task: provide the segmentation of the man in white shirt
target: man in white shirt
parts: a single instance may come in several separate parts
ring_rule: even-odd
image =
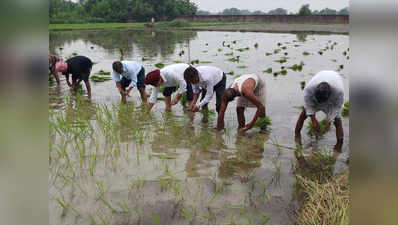
[[[184,72],[189,66],[188,64],[180,63],[167,66],[159,70],[155,70],[147,74],[145,81],[145,85],[152,85],[153,87],[151,95],[149,99],[149,110],[151,110],[154,105],[157,101],[157,97],[161,86],[165,87],[163,93],[165,97],[166,111],[170,111],[172,105],[176,105],[180,100],[182,96],[186,91],[187,95],[187,99],[190,105],[193,98],[192,88],[191,84],[187,83],[184,79]],[[177,90],[178,85],[178,93],[175,98],[171,102],[171,94]]]
[[[132,89],[133,88],[137,87],[140,93],[143,104],[147,102],[147,98],[144,81],[145,79],[145,72],[144,68],[140,63],[133,61],[115,61],[112,65],[113,71],[112,76],[116,83],[116,85],[122,97],[122,102],[125,102],[127,97]]]
[[[334,120],[334,124],[336,128],[336,135],[337,143],[335,147],[336,150],[341,152],[344,136],[341,117],[341,112],[344,102],[344,90],[342,78],[337,72],[331,71],[321,71],[314,76],[308,83],[306,88],[304,90],[304,108],[297,122],[295,132],[296,138],[302,139],[300,133],[306,118],[310,116],[313,125],[313,129],[317,135],[320,131],[320,126],[315,116],[315,112],[322,111],[327,115],[328,122],[325,129],[328,129],[332,120]]]
[[[237,115],[239,126],[240,131],[244,132],[252,128],[255,124],[258,118],[266,117],[265,107],[266,99],[266,91],[265,82],[261,77],[254,74],[245,74],[234,80],[232,84],[228,89],[224,91],[222,98],[221,108],[218,116],[217,125],[217,131],[224,129],[224,118],[225,112],[229,103],[235,99],[235,97],[239,97],[237,101],[236,108]],[[253,107],[257,108],[256,113],[251,122],[246,125],[244,112],[247,107]]]
[[[219,112],[221,104],[221,99],[222,95],[225,90],[226,86],[226,76],[224,72],[220,69],[216,67],[210,66],[202,66],[196,67],[189,66],[184,73],[184,77],[188,82],[192,84],[194,96],[191,105],[191,112],[198,112],[200,107],[201,108],[208,111],[208,104],[211,100],[216,91],[216,111]],[[199,93],[202,93],[200,104],[196,104],[199,97]]]

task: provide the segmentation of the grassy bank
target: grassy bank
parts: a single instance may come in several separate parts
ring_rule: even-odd
[[[49,24],[49,31],[66,30],[89,30],[112,29],[142,29],[146,27],[146,23],[94,23],[90,24]],[[176,28],[190,27],[213,26],[237,25],[247,24],[252,24],[255,22],[197,22],[189,23],[185,26],[174,26],[173,21],[171,22],[161,22],[155,23],[155,28]]]

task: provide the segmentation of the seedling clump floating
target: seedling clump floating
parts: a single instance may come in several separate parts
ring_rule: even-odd
[[[155,66],[156,67],[160,69],[164,67],[165,66],[164,63],[160,62],[158,63],[156,63]]]

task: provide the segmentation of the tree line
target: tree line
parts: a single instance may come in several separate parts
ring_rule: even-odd
[[[212,13],[208,11],[200,10],[197,11],[196,15],[349,15],[349,9],[350,8],[346,7],[338,11],[333,9],[327,8],[320,10],[316,10],[312,11],[309,5],[307,4],[301,7],[298,13],[288,12],[286,9],[282,8],[277,8],[266,12],[258,10],[254,11],[245,10],[241,10],[236,8],[228,8],[223,10],[223,11],[216,13]]]
[[[49,0],[49,20],[51,24],[62,23],[94,23],[117,22],[150,21],[153,17],[156,21],[163,20],[172,20],[180,16],[197,15],[289,15],[349,15],[349,10],[348,6],[338,11],[333,9],[326,8],[321,10],[311,10],[308,4],[302,6],[298,13],[288,13],[287,9],[278,8],[265,12],[259,10],[255,11],[243,10],[232,8],[225,9],[221,12],[214,14],[207,11],[199,10],[196,4],[188,0],[79,0],[76,2],[69,0]]]
[[[180,16],[189,15],[194,15],[197,11],[197,6],[189,0],[78,0],[76,3],[69,0],[49,0],[49,17],[50,23],[91,23],[114,22],[148,21],[152,18],[159,20],[171,20]]]

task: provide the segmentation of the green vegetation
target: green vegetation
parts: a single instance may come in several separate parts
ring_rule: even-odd
[[[259,47],[258,43],[255,43],[254,45],[254,49],[255,47],[256,49]]]
[[[268,69],[263,71],[263,72],[268,73],[272,73],[273,69],[272,71],[272,68],[268,68]]]
[[[306,56],[310,55],[310,53],[306,51],[305,52],[304,50],[303,55]]]
[[[236,49],[237,51],[242,52],[247,51],[251,48],[247,47],[246,48],[242,48]]]
[[[111,73],[110,72],[106,72],[103,70],[101,70],[96,74],[101,75],[110,75]]]
[[[271,124],[271,122],[270,118],[266,116],[267,117],[258,118],[255,124],[255,127],[257,127],[261,129],[262,130],[268,130]]]
[[[342,116],[347,117],[345,116],[349,116],[349,112],[350,104],[349,102],[346,102],[344,105],[342,112]]]
[[[328,119],[326,118],[325,118],[320,121],[318,121],[320,129],[320,135],[322,135],[329,131],[330,129],[330,127],[327,128],[326,125],[328,123]],[[309,135],[313,135],[315,134],[313,128],[312,122],[311,119],[308,123],[307,127],[307,131]]]
[[[277,60],[274,61],[280,63],[282,63],[280,64],[286,63],[289,58],[290,57],[282,57],[281,59]]]
[[[240,56],[235,56],[237,57],[229,58],[228,61],[235,62],[239,62],[240,60]]]
[[[304,62],[299,63],[301,64],[294,64],[293,66],[287,67],[290,69],[294,71],[302,71],[304,64],[305,66]]]
[[[301,81],[300,84],[301,89],[304,90],[306,85],[306,81]]]
[[[273,54],[268,52],[264,54],[267,56],[269,56]]]
[[[244,65],[243,65],[237,66],[238,69],[244,69],[248,67]]]
[[[166,65],[164,63],[160,62],[158,63],[156,63],[155,66],[156,67],[160,69],[164,67]]]
[[[131,20],[138,21],[150,21],[152,17],[157,21],[162,18],[163,19],[172,20],[180,16],[187,15],[194,15],[197,10],[197,6],[193,3],[189,1],[177,0],[162,1],[148,0],[137,0],[133,1],[119,0],[107,0],[97,1],[91,0],[75,2],[66,0],[50,0],[49,5],[49,20],[51,24],[84,23],[122,22]],[[175,24],[180,25],[178,21]]]

